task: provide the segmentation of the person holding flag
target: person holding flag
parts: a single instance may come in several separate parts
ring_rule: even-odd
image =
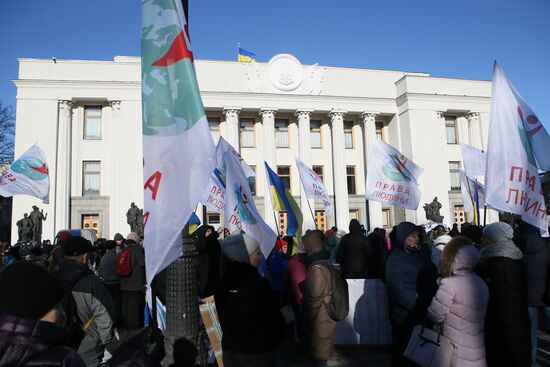
[[[303,218],[302,213],[296,202],[292,196],[288,188],[284,184],[277,174],[272,170],[266,162],[264,162],[269,179],[270,187],[270,192],[274,210],[277,211],[286,211],[287,215],[287,225],[286,234],[293,237],[294,244],[293,249],[293,253],[296,252],[301,238]]]

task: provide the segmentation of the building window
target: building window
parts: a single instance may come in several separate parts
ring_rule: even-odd
[[[353,139],[353,122],[349,121],[345,121],[344,124],[344,130],[345,148],[348,149],[352,149],[354,148]]]
[[[208,226],[209,225],[220,225],[221,221],[221,215],[217,213],[208,212],[207,214],[207,218],[206,218]]]
[[[83,161],[83,196],[92,196],[100,194],[100,161]]]
[[[347,182],[348,194],[356,194],[356,189],[355,170],[355,166],[347,166],[346,168],[347,178]]]
[[[353,210],[349,210],[349,218],[350,220],[353,219],[359,220],[359,210],[357,209],[351,209]]]
[[[250,177],[248,177],[248,181],[251,192],[253,196],[256,196],[256,177],[254,176]],[[256,166],[250,166],[250,167],[256,174]]]
[[[86,106],[84,110],[84,133],[83,138],[89,140],[97,140],[101,139],[101,128],[102,106]]]
[[[217,144],[218,141],[220,137],[220,118],[210,117],[208,117],[208,122],[211,134],[215,144]]]
[[[315,223],[316,229],[323,231],[323,232],[327,230],[326,215],[325,211],[323,210],[316,210],[315,213]]]
[[[451,184],[451,190],[460,190],[460,172],[459,174],[460,166],[460,162],[458,161],[450,161],[449,164],[449,168]]]
[[[382,221],[383,227],[391,227],[391,213],[390,209],[382,209]]]
[[[445,122],[446,132],[447,144],[458,144],[458,140],[457,125],[456,117],[450,116],[445,116]]]
[[[314,172],[318,175],[323,182],[324,182],[323,166],[313,166],[312,168]]]
[[[311,120],[310,123],[310,127],[311,147],[314,148],[322,148],[322,144],[321,125],[321,121],[319,120]]]
[[[376,139],[383,140],[384,140],[384,133],[383,129],[384,125],[383,122],[377,122],[375,123],[376,129]]]
[[[286,148],[290,146],[289,141],[289,121],[286,119],[275,119],[275,135],[276,147],[281,148]]]
[[[291,185],[291,181],[290,166],[277,166],[277,174],[288,190],[290,191]]]
[[[83,229],[92,229],[96,231],[96,235],[98,239],[101,235],[99,221],[99,214],[86,214],[81,216],[81,220],[82,224],[81,227]]]
[[[251,119],[250,120],[246,119],[241,119],[240,124],[240,137],[241,147],[255,147],[255,121]]]

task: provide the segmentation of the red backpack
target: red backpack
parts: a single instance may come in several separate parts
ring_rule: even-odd
[[[127,277],[132,274],[131,257],[131,248],[127,247],[119,252],[116,257],[116,272],[118,276],[123,277]]]

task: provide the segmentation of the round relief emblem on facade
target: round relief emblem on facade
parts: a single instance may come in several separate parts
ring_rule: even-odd
[[[274,87],[282,91],[291,91],[297,89],[301,84],[303,80],[303,69],[301,64],[294,56],[287,54],[280,54],[273,57],[268,64],[268,72],[270,81]]]

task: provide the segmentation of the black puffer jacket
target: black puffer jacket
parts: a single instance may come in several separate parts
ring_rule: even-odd
[[[527,305],[527,284],[525,265],[521,259],[517,260],[502,256],[496,256],[486,260],[478,267],[478,273],[487,283],[490,294],[485,323],[486,357],[488,366],[531,366],[530,329],[530,323]]]
[[[278,307],[278,303],[268,281],[260,276],[256,268],[246,263],[230,262],[215,294],[215,302],[221,327],[223,332],[222,345],[224,350],[246,354],[265,354],[284,340],[284,322]]]
[[[378,264],[376,263],[375,254],[373,248],[361,230],[360,223],[355,219],[351,219],[349,227],[350,233],[346,234],[341,240],[338,249],[337,258],[340,263],[342,269],[342,273],[345,278],[359,279],[374,278],[378,276]]]
[[[549,254],[546,241],[540,235],[539,229],[523,221],[519,226],[513,241],[522,252],[524,261],[526,266],[527,280],[528,302],[528,307],[535,307],[546,306],[542,299],[547,287],[548,267],[548,258]]]
[[[70,348],[61,345],[66,335],[65,329],[55,324],[42,321],[5,315],[0,315],[0,366],[57,366],[84,367],[85,365],[77,352]]]

